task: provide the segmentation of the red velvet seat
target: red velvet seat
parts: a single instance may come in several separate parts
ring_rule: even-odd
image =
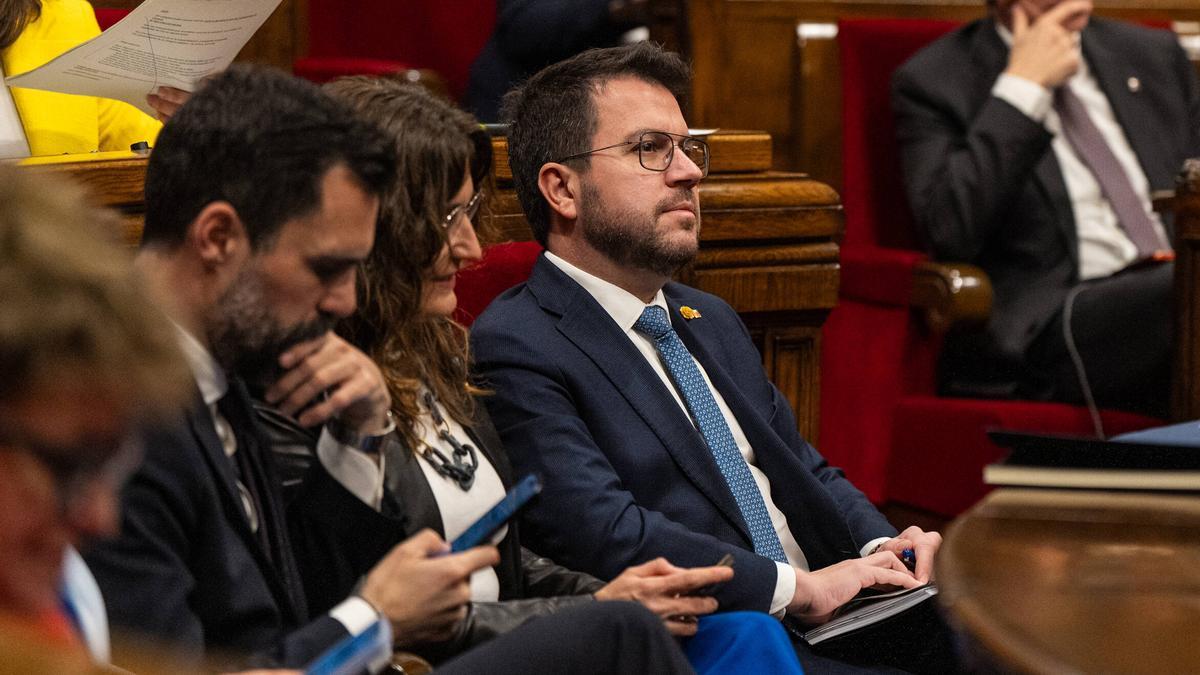
[[[527,279],[542,249],[535,241],[501,243],[490,246],[485,250],[483,259],[478,263],[460,271],[456,279],[456,293],[459,303],[454,317],[465,326],[470,326],[494,298],[503,292]]]
[[[948,398],[936,396],[936,365],[941,336],[928,328],[912,301],[914,272],[928,258],[919,250],[904,194],[890,103],[890,78],[896,68],[925,45],[959,25],[948,21],[897,19],[860,19],[839,21],[843,98],[843,199],[846,231],[843,248],[840,300],[823,329],[820,447],[831,463],[843,467],[856,484],[875,502],[894,501],[953,517],[985,494],[981,468],[1003,454],[984,434],[985,429],[997,427],[1084,434],[1093,433],[1090,418],[1084,407],[1036,402]],[[1108,410],[1102,415],[1107,433],[1113,434],[1158,424],[1161,420]]]
[[[470,66],[488,39],[495,24],[495,0],[406,0],[400,3],[393,0],[310,0],[308,4],[309,26],[308,54],[294,63],[294,71],[297,75],[320,82],[344,75],[361,74],[381,74],[424,68],[434,71],[446,82],[450,94],[458,100],[465,90]]]

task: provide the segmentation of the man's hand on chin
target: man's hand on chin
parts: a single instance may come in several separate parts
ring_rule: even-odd
[[[285,414],[295,417],[300,425],[307,427],[315,426],[336,417],[341,424],[359,434],[376,435],[389,427],[388,412],[391,402],[386,383],[380,370],[370,358],[333,332],[292,346],[279,357],[279,364],[286,372],[266,391],[265,400]]]

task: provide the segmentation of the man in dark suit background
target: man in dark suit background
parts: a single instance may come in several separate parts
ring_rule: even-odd
[[[1090,0],[997,0],[988,18],[969,24],[929,46],[898,70],[893,81],[893,101],[909,202],[925,242],[938,259],[976,263],[989,274],[995,292],[992,316],[984,331],[950,335],[944,352],[943,385],[952,393],[1085,402],[1158,414],[1165,414],[1171,337],[1171,222],[1151,211],[1150,197],[1154,190],[1170,189],[1184,159],[1200,153],[1200,91],[1194,70],[1171,33],[1091,17]]]
[[[268,400],[306,425],[323,425],[309,491],[289,507],[351,514],[363,490],[361,464],[379,464],[378,445],[390,428],[390,398],[379,372],[368,358],[331,333],[332,323],[355,310],[357,268],[373,247],[380,191],[393,179],[394,151],[382,134],[309,83],[269,70],[236,66],[208,81],[164,128],[146,173],[146,226],[137,263],[167,309],[196,382],[194,400],[179,424],[147,438],[145,460],[122,493],[122,525],[118,537],[90,551],[87,558],[102,588],[114,627],[155,637],[183,653],[223,667],[248,663],[302,667],[340,640],[386,617],[398,644],[440,639],[464,618],[470,573],[499,560],[494,546],[448,555],[448,545],[432,532],[421,532],[393,548],[366,576],[358,592],[320,616],[310,617],[287,527],[284,504],[269,448],[260,434],[241,376],[275,383],[265,392]],[[671,672],[688,670],[685,660],[651,613],[620,603],[585,615],[567,613],[550,626],[531,624],[444,667],[451,672],[523,672],[550,664],[574,665],[586,672],[612,672],[621,657]],[[353,522],[341,522],[337,531],[351,531]],[[617,640],[628,648],[624,654],[612,647]],[[338,545],[335,531],[324,539]]]
[[[670,281],[671,275],[695,256],[699,243],[698,184],[707,172],[707,147],[689,134],[677,101],[690,76],[680,58],[645,43],[587,52],[544,69],[508,97],[509,147],[516,189],[536,239],[547,247],[527,282],[501,295],[473,325],[471,338],[482,385],[495,391],[485,402],[519,471],[542,473],[546,487],[523,521],[533,548],[569,566],[609,579],[628,566],[660,556],[684,567],[710,565],[726,553],[734,556],[735,578],[716,593],[722,610],[758,610],[818,623],[865,586],[917,583],[896,558],[907,547],[916,548],[916,578],[928,580],[940,537],[913,527],[899,535],[857,489],[800,437],[790,405],[765,376],[758,353],[735,311],[717,297]],[[881,662],[889,646],[859,654],[864,662]],[[817,657],[800,647],[801,661],[809,668]]]

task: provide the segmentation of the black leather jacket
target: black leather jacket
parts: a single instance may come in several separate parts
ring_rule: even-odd
[[[437,503],[420,467],[418,457],[395,434],[385,442],[385,492],[380,512],[366,505],[350,514],[342,508],[333,513],[314,508],[296,509],[290,506],[300,500],[312,500],[317,482],[334,480],[315,458],[317,432],[302,428],[292,419],[256,401],[256,413],[273,450],[289,508],[289,529],[312,613],[326,611],[354,592],[361,579],[390,548],[426,526],[445,536]],[[507,535],[498,545],[502,558],[496,569],[500,587],[500,601],[471,603],[467,617],[454,638],[442,643],[422,645],[410,650],[435,663],[532,620],[558,610],[594,600],[593,594],[605,585],[603,581],[584,573],[571,571],[519,546],[519,522],[511,521]],[[478,449],[494,465],[506,489],[513,483],[512,468],[483,406],[479,406],[468,433]]]

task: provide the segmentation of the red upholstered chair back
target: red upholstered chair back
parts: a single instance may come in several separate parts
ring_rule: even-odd
[[[454,318],[465,326],[470,326],[473,322],[497,296],[512,287],[525,281],[530,274],[542,247],[534,241],[502,243],[490,246],[485,250],[483,259],[478,263],[460,271],[456,280],[456,293],[459,302]]]
[[[846,232],[842,251],[839,302],[822,329],[821,450],[832,464],[843,467],[854,483],[876,502],[892,501],[945,516],[954,516],[987,492],[981,480],[983,466],[1000,458],[1004,452],[987,439],[985,429],[997,427],[1081,434],[1092,432],[1086,408],[1061,404],[940,397],[936,393],[936,363],[941,339],[929,332],[911,305],[913,269],[927,258],[919,249],[904,192],[890,100],[890,81],[895,70],[918,50],[959,25],[948,21],[888,19],[884,20],[846,20],[839,23],[843,100],[843,200]],[[1155,424],[1154,419],[1113,411],[1103,411],[1104,425],[1110,435]]]
[[[924,46],[961,24],[952,21],[907,19],[856,19],[839,21],[838,37],[842,75],[843,183],[842,196],[845,213],[845,246],[850,247],[867,245],[906,249],[918,248],[911,217],[906,205],[890,100],[890,80],[895,70]]]
[[[113,25],[126,16],[132,10],[121,8],[102,8],[98,7],[94,9],[101,31],[106,30]]]
[[[352,58],[396,61],[413,68],[423,68],[436,71],[445,79],[453,96],[459,99],[465,90],[470,66],[490,36],[495,23],[495,0],[352,0],[309,0],[309,56],[320,58]]]

